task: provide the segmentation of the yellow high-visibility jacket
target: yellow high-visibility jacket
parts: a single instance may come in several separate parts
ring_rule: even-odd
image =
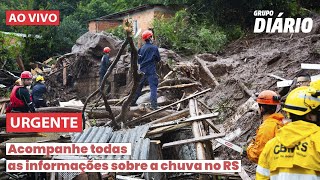
[[[256,171],[256,180],[264,180],[268,179],[275,180],[319,180],[320,178],[320,127],[315,124],[303,121],[295,121],[287,125],[280,129],[275,138],[274,138],[267,143],[260,156],[258,164]]]
[[[266,118],[257,130],[255,139],[248,145],[247,152],[247,157],[252,161],[258,164],[258,160],[261,153],[266,143],[273,138],[274,138],[278,130],[283,126],[283,122],[281,121],[285,118],[282,114],[278,113],[274,113]]]

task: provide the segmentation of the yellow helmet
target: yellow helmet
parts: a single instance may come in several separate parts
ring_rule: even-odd
[[[40,75],[38,77],[37,75],[36,82],[40,81],[44,81],[44,77]]]
[[[315,81],[314,81],[310,83],[310,87],[312,87],[316,89],[316,90],[320,90],[320,79]]]
[[[285,102],[283,110],[289,113],[296,114],[294,115],[302,116],[306,114],[319,107],[320,105],[320,100],[319,93],[314,88],[305,86],[304,86],[297,88],[290,92]]]

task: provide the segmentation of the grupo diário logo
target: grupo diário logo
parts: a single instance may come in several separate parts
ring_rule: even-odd
[[[273,16],[275,15],[273,10],[255,10],[254,12],[254,16],[256,16],[254,28],[254,33],[301,33],[299,32],[306,33],[310,33],[313,27],[313,22],[312,18],[284,18],[282,17],[284,13],[282,12],[278,13],[276,17]]]

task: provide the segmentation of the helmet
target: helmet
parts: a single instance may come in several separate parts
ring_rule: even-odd
[[[103,50],[104,53],[108,53],[112,50],[108,47],[105,47]]]
[[[320,79],[315,81],[314,81],[310,83],[310,87],[312,87],[316,89],[316,90],[320,90]]]
[[[38,77],[37,75],[36,82],[40,81],[44,81],[44,77],[40,75]]]
[[[320,103],[320,98],[317,97],[318,93],[315,92],[317,92],[314,88],[310,87],[299,87],[290,92],[285,102],[283,110],[289,113],[296,114],[294,115],[302,116],[306,114],[319,107]]]
[[[27,71],[23,71],[20,76],[21,79],[32,79],[32,75],[31,72]]]
[[[280,97],[276,92],[269,90],[265,90],[261,92],[258,96],[257,101],[259,104],[274,105],[279,105],[280,103]]]
[[[142,35],[142,39],[145,40],[146,40],[153,36],[153,35],[152,31],[148,30],[147,30],[143,32]]]

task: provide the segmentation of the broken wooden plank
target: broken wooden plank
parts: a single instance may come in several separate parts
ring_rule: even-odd
[[[154,129],[155,130],[148,131],[147,135],[150,136],[152,135],[164,133],[172,131],[183,128],[184,127],[189,126],[192,124],[190,123],[184,123],[182,124],[174,125],[170,126],[162,127]]]
[[[273,74],[268,74],[269,77],[272,77],[279,80],[284,81],[288,79],[286,79],[281,77]]]
[[[155,128],[171,125],[185,123],[194,121],[198,121],[210,118],[212,118],[216,117],[220,114],[218,113],[209,113],[211,114],[207,114],[198,116],[191,117],[186,119],[185,118],[172,121],[161,123],[151,125],[150,129],[151,128]]]
[[[143,179],[132,176],[128,176],[116,175],[116,179],[123,180],[143,180]]]
[[[242,179],[243,180],[251,180],[251,179],[244,169],[245,168],[241,167],[241,172],[238,173]]]
[[[197,82],[196,83],[182,84],[180,84],[172,86],[163,86],[158,88],[157,91],[163,90],[178,89],[188,88],[197,86],[201,86],[201,84]],[[151,90],[149,89],[151,88],[144,88],[142,91],[142,93],[144,93]]]
[[[225,133],[218,133],[220,134],[215,134],[204,136],[203,136],[196,138],[189,139],[177,141],[172,142],[163,144],[162,148],[166,148],[174,146],[186,144],[191,143],[193,143],[205,141],[217,138],[224,137],[225,135]]]
[[[209,128],[210,126],[212,130],[216,133],[220,133],[220,132],[215,126],[212,122],[213,121],[207,119],[205,120],[206,122],[209,126]]]
[[[66,63],[67,62],[63,61],[63,85],[65,86],[67,83],[67,72]]]
[[[249,90],[244,84],[241,80],[237,80],[238,85],[250,96],[255,99],[257,97],[252,93],[253,92]]]
[[[194,97],[196,97],[205,93],[211,90],[211,88],[209,88],[205,90],[191,95],[185,98],[173,103],[163,107],[151,112],[144,115],[139,118],[133,120],[126,123],[124,124],[128,125],[133,124],[139,122],[143,120],[145,120],[145,118],[159,112],[164,110],[170,107],[186,100],[188,100]]]
[[[4,102],[1,106],[0,104],[1,109],[0,107],[1,111],[0,109],[0,114],[4,114],[6,109],[6,104]]]
[[[293,81],[294,80],[287,80],[283,81],[278,81],[277,83],[277,87],[288,87],[292,85]]]
[[[9,102],[10,102],[10,98],[1,98],[0,101],[0,103]]]
[[[219,85],[219,82],[217,80],[208,68],[205,62],[206,61],[203,61],[200,57],[196,56],[195,57],[195,58],[200,65],[200,66],[208,76],[214,85],[217,86]]]
[[[313,64],[301,63],[301,69],[317,70],[320,70],[320,64]]]

